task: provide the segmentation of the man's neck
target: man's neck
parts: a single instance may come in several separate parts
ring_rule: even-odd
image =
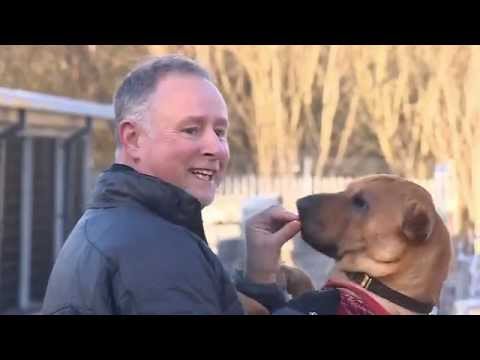
[[[135,162],[125,155],[123,151],[119,150],[116,150],[114,161],[114,163],[115,163],[128,166],[134,169],[136,168],[135,163]]]

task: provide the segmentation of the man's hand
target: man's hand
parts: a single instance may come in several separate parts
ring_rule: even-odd
[[[301,226],[297,215],[286,210],[280,206],[273,206],[260,213],[251,217],[246,223],[246,275],[249,280],[256,283],[275,283],[277,274],[280,268],[280,263],[281,247],[285,243],[300,231]]]

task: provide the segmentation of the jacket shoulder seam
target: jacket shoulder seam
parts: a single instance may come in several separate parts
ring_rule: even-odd
[[[98,252],[105,261],[114,269],[115,269],[115,267],[113,261],[102,251],[90,240],[87,229],[88,225],[88,219],[86,219],[84,229],[85,238],[89,245]]]

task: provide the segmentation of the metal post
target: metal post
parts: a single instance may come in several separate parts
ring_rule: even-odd
[[[83,192],[83,208],[86,208],[90,193],[91,189],[91,173],[93,168],[92,164],[93,160],[91,157],[91,149],[90,151],[91,143],[91,139],[92,117],[86,117],[86,123],[85,132],[83,136],[83,180],[82,188]]]
[[[32,216],[33,194],[33,170],[34,162],[32,148],[33,140],[29,137],[24,137],[23,142],[22,173],[21,196],[21,230],[20,269],[19,303],[20,309],[27,309],[30,305],[31,266],[32,236]],[[20,110],[20,117],[25,118],[25,110]]]
[[[0,262],[2,258],[3,245],[4,229],[4,217],[6,205],[5,202],[6,176],[7,141],[8,137],[15,135],[17,131],[23,128],[25,124],[25,120],[24,111],[20,111],[19,114],[18,120],[16,123],[9,125],[4,128],[0,130]]]
[[[65,166],[65,154],[64,143],[62,139],[55,139],[55,175],[54,220],[54,238],[53,255],[55,260],[60,250],[64,240],[64,220],[65,212],[64,201],[65,179],[65,174],[64,170]]]
[[[5,192],[6,174],[5,170],[6,166],[6,140],[0,138],[0,265],[2,261],[3,243],[4,225],[5,199]],[[2,280],[1,277],[1,270],[0,273],[0,285]]]

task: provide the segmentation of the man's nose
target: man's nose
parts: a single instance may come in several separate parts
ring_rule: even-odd
[[[209,130],[205,136],[203,147],[203,154],[205,155],[214,157],[221,160],[228,158],[228,148],[227,150],[228,145],[226,139],[221,139],[214,130]]]

